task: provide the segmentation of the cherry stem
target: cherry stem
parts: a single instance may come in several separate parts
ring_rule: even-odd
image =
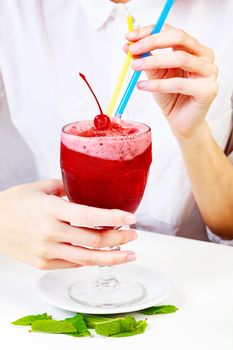
[[[103,112],[99,102],[93,90],[87,80],[84,74],[80,73],[79,74],[80,76],[85,82],[89,88],[95,99],[98,105],[100,112],[100,114],[103,114]]]

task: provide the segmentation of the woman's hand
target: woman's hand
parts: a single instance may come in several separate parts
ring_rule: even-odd
[[[166,25],[161,33],[154,35],[149,35],[153,27],[146,27],[127,34],[127,39],[134,43],[129,48],[135,58],[131,66],[136,70],[146,71],[149,80],[138,82],[138,89],[152,92],[160,106],[178,140],[192,188],[199,209],[206,224],[213,233],[226,240],[233,240],[233,206],[232,202],[233,194],[233,189],[232,185],[233,177],[232,165],[215,141],[205,120],[209,108],[217,94],[218,90],[217,78],[218,70],[214,63],[214,55],[212,50],[201,44],[197,40],[181,30]],[[137,58],[141,54],[152,51],[152,55],[145,58]],[[156,53],[156,49],[165,49],[169,48],[173,49],[162,53]],[[126,52],[129,46],[125,45]]]
[[[135,58],[132,64],[133,69],[147,72],[148,80],[138,82],[138,89],[152,92],[156,100],[159,104],[164,114],[167,118],[177,138],[199,137],[205,129],[205,118],[210,106],[217,94],[218,90],[217,78],[218,74],[218,70],[214,62],[214,54],[212,50],[199,43],[196,39],[190,36],[182,30],[166,25],[161,33],[151,36],[152,26],[141,28],[127,34],[127,39],[134,43],[129,47]],[[138,55],[153,51],[151,56],[144,58],[138,58]],[[156,49],[172,48],[171,50],[156,54]],[[125,51],[128,51],[129,45],[125,45]]]
[[[88,207],[71,203],[62,198],[65,194],[63,188],[62,182],[58,180],[49,180],[46,181],[17,186],[0,193],[0,251],[16,258],[24,261],[40,269],[55,269],[77,267],[87,265],[108,265],[119,264],[135,260],[135,253],[128,251],[102,251],[98,249],[101,248],[120,245],[128,242],[136,238],[136,233],[131,230],[122,230],[116,231],[108,229],[104,230],[100,230],[90,229],[96,226],[106,226],[112,227],[132,224],[136,222],[135,215],[118,210],[108,210]],[[80,227],[71,226],[71,223]]]

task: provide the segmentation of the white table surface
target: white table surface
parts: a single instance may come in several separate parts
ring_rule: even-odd
[[[173,314],[152,316],[148,317],[149,326],[144,334],[128,338],[106,338],[97,336],[90,338],[75,338],[64,335],[55,335],[36,333],[28,333],[26,327],[17,327],[10,324],[14,320],[24,315],[48,312],[56,318],[66,318],[70,313],[58,309],[44,302],[38,294],[35,285],[38,277],[45,273],[5,256],[0,256],[0,348],[5,350],[12,349],[37,350],[46,349],[79,349],[86,350],[145,349],[166,350],[170,349],[189,350],[233,350],[233,248],[209,243],[151,233],[140,232],[139,239],[129,245],[137,252],[139,264],[146,266],[153,266],[158,270],[170,277],[174,285],[173,290],[165,302],[179,306],[179,311]]]

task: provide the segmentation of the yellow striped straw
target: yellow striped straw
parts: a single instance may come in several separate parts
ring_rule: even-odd
[[[107,115],[111,118],[115,106],[120,92],[122,88],[127,72],[129,68],[132,57],[132,55],[130,51],[128,51],[128,53],[125,59],[121,72],[114,91],[107,110]],[[130,15],[128,15],[127,18],[128,27],[128,31],[133,31],[134,27],[133,26],[133,17]]]

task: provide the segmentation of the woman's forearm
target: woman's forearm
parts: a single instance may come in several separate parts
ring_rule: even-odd
[[[205,122],[199,134],[192,137],[180,139],[178,141],[180,145],[187,170],[192,186],[193,192],[199,208],[206,224],[212,232],[224,239],[231,240],[233,239],[233,166],[229,160],[222,151],[213,138],[208,126]]]

